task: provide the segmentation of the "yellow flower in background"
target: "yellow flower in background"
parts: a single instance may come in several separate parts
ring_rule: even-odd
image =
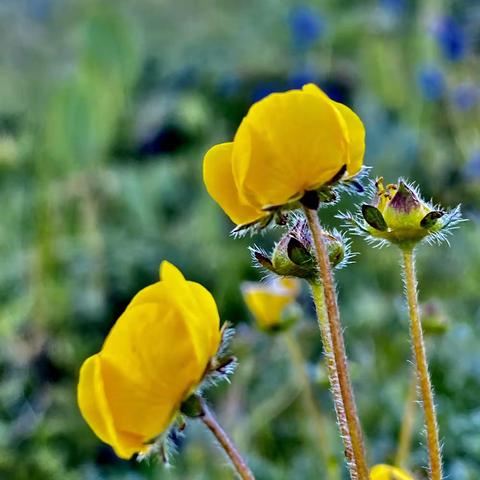
[[[370,472],[370,480],[414,480],[414,478],[403,470],[398,468],[383,464],[381,464],[373,467]]]
[[[283,205],[301,198],[305,192],[321,188],[345,168],[345,177],[352,177],[360,171],[363,162],[365,133],[363,124],[357,115],[345,105],[333,101],[321,90],[313,84],[307,84],[303,89],[271,94],[253,105],[241,123],[232,142],[224,143],[212,147],[204,157],[204,179],[208,192],[223,209],[233,222],[239,225],[255,222],[269,214],[267,209]]]
[[[298,279],[288,278],[279,278],[277,277],[268,282],[247,282],[242,285],[242,291],[244,299],[259,328],[263,330],[273,330],[284,326],[285,322],[285,312],[288,306],[293,304],[299,293],[300,289],[300,284]]]
[[[211,359],[217,353],[220,343],[219,316],[214,299],[204,287],[197,283],[186,281],[181,272],[168,262],[163,262],[160,271],[160,281],[141,290],[133,299],[110,331],[100,352],[88,358],[81,367],[78,388],[78,403],[83,416],[96,435],[102,440],[112,446],[118,456],[127,459],[136,453],[145,453],[148,449],[147,443],[168,429],[176,415],[181,404],[196,388],[202,380]]]

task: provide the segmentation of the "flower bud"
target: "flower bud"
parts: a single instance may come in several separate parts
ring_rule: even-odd
[[[252,253],[257,263],[263,267],[281,276],[289,276],[309,279],[313,277],[317,274],[317,268],[314,247],[312,237],[305,220],[300,218],[293,226],[279,241],[275,246],[271,256],[256,248],[252,249]],[[330,261],[333,267],[339,265],[345,258],[346,245],[340,235],[323,232],[327,245]]]
[[[448,331],[449,327],[449,323],[448,319],[445,315],[441,310],[438,304],[434,302],[429,302],[422,306],[422,324],[425,336],[437,336],[442,335]]]
[[[383,178],[378,178],[375,184],[376,188],[376,195],[373,204],[363,204],[361,211],[365,224],[361,225],[352,217],[344,217],[352,221],[364,233],[368,234],[375,239],[386,241],[397,245],[405,249],[410,249],[420,241],[429,237],[433,239],[443,239],[444,235],[441,231],[446,227],[460,221],[460,213],[458,207],[448,213],[424,201],[416,190],[401,180],[396,184],[383,185]]]

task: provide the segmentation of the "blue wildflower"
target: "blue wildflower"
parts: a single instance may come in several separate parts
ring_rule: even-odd
[[[252,93],[252,98],[253,102],[257,102],[268,95],[272,93],[280,92],[285,90],[285,85],[278,81],[264,81],[254,86]]]
[[[317,11],[307,6],[301,6],[292,8],[289,15],[289,24],[294,45],[300,49],[306,49],[311,48],[324,33],[325,25],[324,21]]]
[[[379,0],[379,4],[381,8],[382,8],[389,13],[396,16],[400,16],[404,14],[406,10],[407,6],[407,0]]]
[[[445,78],[443,73],[437,66],[424,66],[419,69],[417,80],[419,89],[422,95],[426,100],[434,102],[439,100],[443,95],[445,91]]]
[[[445,58],[452,61],[458,61],[463,59],[466,53],[467,47],[467,40],[465,32],[463,28],[455,18],[446,16],[440,19],[434,28],[433,32],[440,50]]]
[[[477,104],[479,97],[479,93],[478,89],[474,84],[470,83],[464,83],[457,86],[454,90],[452,94],[452,99],[454,104],[458,109],[462,111],[466,111],[471,109]]]
[[[471,179],[476,179],[480,178],[480,150],[475,150],[471,155],[464,167],[463,172],[466,178]]]
[[[40,21],[44,21],[48,20],[52,13],[53,7],[51,0],[29,0],[26,2],[26,6],[30,15],[35,19]]]
[[[239,77],[235,74],[231,73],[232,74],[227,74],[221,78],[217,85],[217,87],[219,94],[227,98],[230,98],[236,95],[240,90],[241,86],[241,82]]]
[[[302,69],[295,70],[288,76],[288,87],[292,89],[301,89],[305,85],[311,83],[317,84],[319,80],[317,73],[313,70],[308,68],[304,68]]]

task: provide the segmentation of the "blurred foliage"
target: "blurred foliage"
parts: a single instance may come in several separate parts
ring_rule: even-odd
[[[418,256],[421,296],[446,324],[428,339],[447,473],[453,480],[477,480],[480,472],[479,242],[480,158],[480,5],[472,0],[287,1],[178,1],[1,0],[2,54],[0,58],[0,263],[0,479],[232,479],[221,453],[198,424],[190,424],[169,470],[156,461],[142,463],[121,461],[93,435],[78,413],[75,388],[81,361],[98,349],[112,324],[135,292],[155,280],[159,263],[164,257],[180,266],[188,278],[201,282],[214,292],[223,319],[238,325],[233,349],[241,361],[232,383],[209,393],[223,423],[248,457],[258,479],[313,479],[322,476],[317,444],[328,440],[341,462],[341,446],[330,430],[313,438],[299,394],[298,381],[281,336],[272,338],[253,330],[238,289],[241,281],[258,278],[246,247],[254,241],[269,249],[278,233],[235,241],[228,235],[232,225],[205,192],[201,177],[202,154],[210,144],[229,139],[251,103],[272,91],[296,87],[313,80],[334,98],[353,106],[365,122],[368,134],[366,163],[372,166],[372,175],[384,175],[389,182],[402,175],[418,183],[424,194],[449,207],[461,202],[467,221],[451,239],[451,246],[421,247]],[[410,374],[408,334],[397,253],[394,249],[374,250],[355,238],[356,263],[338,273],[340,298],[358,403],[372,462],[393,461]],[[303,301],[306,319],[294,330],[307,361],[317,399],[330,425],[333,421],[332,408],[320,361],[321,349],[307,293]],[[419,414],[410,465],[416,473],[426,463]],[[321,210],[326,222],[334,226],[337,207]],[[337,208],[349,209],[359,198],[345,198]]]

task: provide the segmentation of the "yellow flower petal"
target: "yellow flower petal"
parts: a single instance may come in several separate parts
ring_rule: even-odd
[[[114,326],[104,345],[100,354],[102,369],[102,382],[108,409],[100,411],[106,418],[113,417],[116,434],[113,438],[100,437],[112,445],[117,452],[132,454],[139,451],[139,447],[164,431],[169,425],[181,402],[202,379],[207,362],[199,363],[193,352],[193,342],[187,325],[179,312],[174,309],[165,312],[164,307],[157,304],[145,303],[126,310]],[[131,444],[132,437],[138,441],[135,445]]]
[[[125,376],[131,378],[132,382],[142,384],[144,388],[156,396],[158,392],[158,381],[166,384],[164,379],[171,379],[174,374],[178,381],[173,383],[184,385],[180,390],[186,390],[192,382],[198,381],[202,376],[207,363],[210,357],[210,345],[201,344],[202,350],[201,355],[196,355],[195,347],[199,344],[195,336],[198,332],[192,330],[187,319],[183,315],[173,304],[159,303],[145,303],[127,309],[117,321],[110,332],[102,348],[101,355],[122,370]]]
[[[209,358],[213,357],[217,352],[220,341],[220,319],[216,303],[212,295],[206,288],[199,284],[194,282],[187,282],[197,303],[198,311],[199,316],[204,319],[200,327],[203,333],[206,337],[206,345],[210,346],[206,349]]]
[[[349,161],[347,165],[347,171],[350,177],[356,175],[362,167],[365,149],[365,129],[363,124],[359,117],[348,107],[340,103],[334,102],[336,107],[343,117],[347,125],[350,143],[349,144]]]
[[[162,281],[147,287],[138,292],[127,307],[127,311],[131,308],[144,303],[153,303],[162,304],[166,311],[173,306],[182,313],[182,317],[188,328],[193,345],[193,352],[197,357],[199,363],[206,363],[215,352],[212,353],[211,342],[215,341],[217,337],[211,331],[215,329],[219,330],[219,321],[218,312],[215,304],[215,312],[214,316],[203,317],[199,312],[198,300],[190,287],[191,282],[187,282],[179,269],[167,261],[163,261],[160,267],[160,276]],[[200,297],[204,299],[205,295],[203,292]]]
[[[278,282],[279,286],[287,291],[294,297],[298,296],[298,295],[300,291],[300,283],[298,279],[298,278],[287,277],[283,277],[278,279]]]
[[[271,205],[280,205],[306,190],[316,188],[331,179],[348,161],[348,134],[343,119],[328,97],[294,90],[284,93],[270,95],[253,105],[239,127],[234,140],[232,162],[234,180],[242,200],[259,208]]]
[[[414,480],[414,478],[403,470],[398,468],[383,464],[381,464],[373,467],[370,472],[370,480]]]
[[[179,282],[185,281],[185,278],[179,269],[169,262],[165,260],[161,262],[160,269],[160,279],[164,281],[168,281]]]
[[[262,217],[265,213],[247,204],[243,204],[233,179],[232,164],[232,151],[233,143],[224,143],[212,147],[206,154],[204,158],[203,170],[204,182],[209,193],[231,219],[235,224],[245,224],[250,223]]]
[[[121,458],[127,459],[137,452],[143,451],[145,447],[142,443],[142,439],[136,435],[123,432],[117,432],[114,423],[111,411],[105,394],[104,385],[99,354],[96,354],[88,358],[81,367],[78,389],[77,391],[79,407],[83,416],[91,428],[100,439],[106,443],[111,444],[117,455]]]
[[[114,433],[113,422],[105,396],[99,362],[98,353],[85,360],[80,370],[79,383],[77,393],[78,403],[82,414],[98,437],[105,442],[110,443],[114,440]]]
[[[332,100],[319,88],[313,84],[308,84],[303,87],[303,91],[313,94],[328,98],[342,116],[347,126],[349,141],[349,160],[347,166],[347,171],[350,176],[352,176],[359,172],[362,166],[365,148],[365,129],[363,124],[358,115],[345,105],[341,103]]]
[[[299,292],[299,285],[296,279],[292,279],[282,278],[268,283],[254,282],[248,282],[244,284],[242,290],[244,299],[255,320],[260,328],[265,329],[281,324],[282,320],[282,316],[286,307],[294,301]]]

